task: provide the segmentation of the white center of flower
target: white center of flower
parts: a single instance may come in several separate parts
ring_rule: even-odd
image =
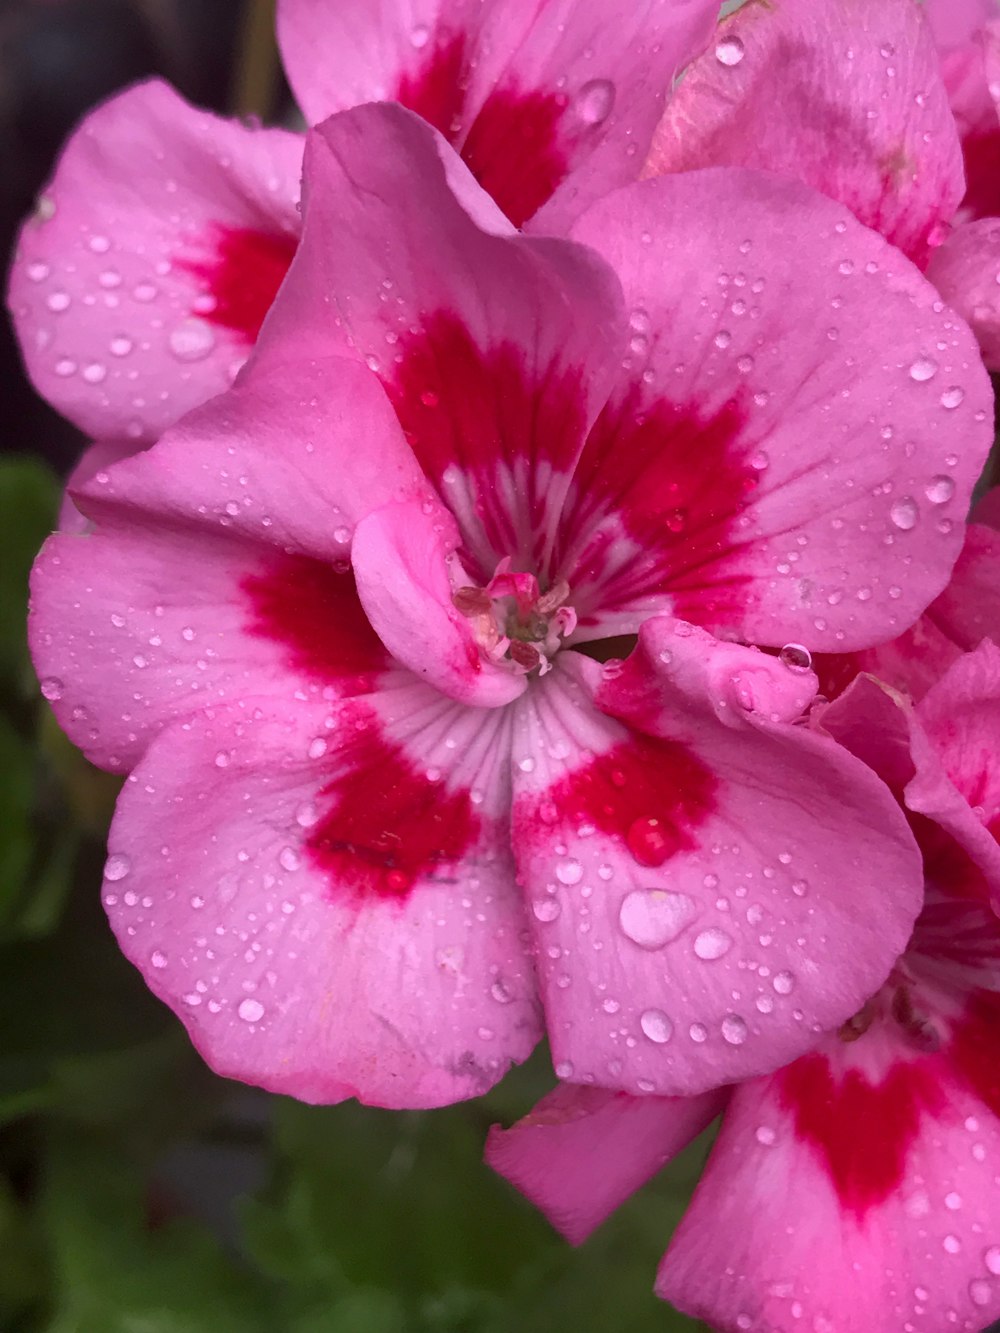
[[[569,585],[561,580],[543,593],[534,574],[510,571],[510,557],[501,561],[486,587],[462,586],[453,593],[453,604],[471,623],[473,634],[484,655],[493,663],[506,663],[517,674],[536,672],[541,676],[551,669],[552,660],[565,637],[573,632],[577,623],[576,611],[567,604]]]

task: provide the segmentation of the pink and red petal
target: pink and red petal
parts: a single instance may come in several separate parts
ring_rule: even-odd
[[[602,0],[545,0],[531,7],[515,0],[478,4],[452,0],[403,6],[396,3],[330,3],[326,0],[283,0],[278,17],[278,32],[291,80],[311,122],[368,101],[394,100],[420,115],[450,140],[480,183],[517,227],[542,210],[536,226],[558,233],[593,197],[637,176],[674,75],[706,45],[715,17],[714,0],[690,0],[677,6],[642,0],[623,13]]]
[[[943,587],[961,546],[964,515],[991,437],[991,391],[973,339],[904,257],[832,202],[795,183],[736,169],[695,172],[646,181],[611,194],[583,217],[572,233],[607,258],[621,279],[634,330],[625,373],[591,435],[576,473],[568,528],[573,542],[559,554],[564,578],[591,583],[590,623],[603,623],[597,613],[630,611],[640,622],[651,594],[668,597],[675,615],[770,646],[796,640],[815,650],[866,646],[903,629]]]
[[[912,930],[922,890],[917,849],[889,792],[859,763],[836,746],[788,722],[809,700],[816,684],[762,653],[717,641],[688,625],[658,618],[648,622],[629,663],[606,673],[571,654],[559,659],[558,672],[518,702],[514,747],[514,844],[529,902],[539,975],[557,1073],[565,1079],[664,1095],[691,1094],[773,1067],[810,1047],[817,1031],[842,1023],[882,981]],[[855,925],[861,912],[870,926],[860,939]],[[839,809],[836,830],[828,823],[831,801]]]
[[[537,1104],[530,1113],[507,1130],[492,1126],[485,1150],[485,1161],[527,1197],[572,1244],[578,1244],[715,1119],[728,1102],[728,1090],[713,1091],[693,1098],[634,1097],[602,1088],[561,1084]]]
[[[955,1039],[947,1051],[920,1055],[876,1025],[850,1045],[830,1038],[821,1049],[769,1079],[752,1081],[735,1091],[705,1174],[661,1267],[657,1287],[661,1295],[725,1333],[796,1333],[803,1327],[840,1333],[936,1333],[946,1327],[974,1333],[1000,1313],[1000,1261],[995,1172],[1000,1136],[996,1113],[996,996],[989,1023],[983,1026],[970,1008],[955,1028]],[[990,1093],[986,1098],[964,1068],[966,1044],[976,1045],[975,1068],[989,1069]]]
[[[228,386],[250,350],[294,253],[299,224],[297,210],[303,139],[278,129],[251,128],[193,109],[164,84],[152,82],[127,91],[94,111],[70,140],[34,217],[23,226],[11,274],[9,301],[28,370],[38,391],[87,433],[148,442],[192,408]]]
[[[305,234],[260,351],[261,358],[330,355],[361,357],[385,387],[418,462],[460,522],[465,568],[485,584],[501,558],[512,556],[517,568],[530,567],[546,549],[584,435],[610,390],[625,338],[620,289],[612,272],[591,252],[570,242],[529,239],[482,229],[467,210],[468,196],[486,198],[465,175],[464,200],[453,192],[463,170],[452,154],[449,169],[441,163],[442,146],[429,127],[399,107],[381,106],[346,112],[313,131],[307,151]]]
[[[806,184],[847,206],[864,224],[880,232],[922,267],[961,200],[964,186],[960,145],[939,68],[939,56],[918,8],[908,0],[890,0],[862,9],[848,0],[785,0],[779,5],[745,5],[719,24],[713,47],[688,71],[657,130],[645,174],[684,171],[710,166],[742,166],[766,170]]]
[[[176,725],[157,739],[125,788],[111,832],[104,898],[122,947],[156,993],[178,1012],[207,1061],[220,1073],[310,1101],[333,1102],[352,1096],[371,1104],[402,1108],[439,1105],[482,1093],[531,1050],[539,1034],[530,962],[525,958],[504,817],[507,779],[501,714],[460,710],[420,684],[331,708],[322,744],[294,703],[233,705]]]

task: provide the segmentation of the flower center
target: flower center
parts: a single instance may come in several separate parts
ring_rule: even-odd
[[[896,1026],[901,1037],[910,1046],[921,1051],[933,1051],[939,1049],[942,1041],[942,1034],[930,1015],[915,997],[912,981],[904,976],[898,977],[894,974],[878,993],[840,1027],[838,1034],[841,1040],[850,1043],[862,1036],[877,1019],[888,1020]]]
[[[576,628],[577,614],[567,603],[570,587],[562,579],[543,593],[534,574],[511,571],[508,557],[499,563],[491,580],[485,587],[462,586],[453,593],[453,603],[460,612],[470,620],[476,640],[485,656],[495,663],[507,662],[516,674],[537,673],[541,676],[551,669],[552,661],[564,638]]]

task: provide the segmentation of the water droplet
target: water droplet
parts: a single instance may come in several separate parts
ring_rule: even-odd
[[[799,643],[787,643],[780,649],[779,659],[785,667],[791,671],[802,674],[812,670],[812,658],[809,649]]]
[[[113,337],[109,344],[109,350],[111,354],[117,357],[123,357],[129,354],[133,349],[134,344],[131,338],[124,335]]]
[[[674,839],[669,836],[670,830],[658,819],[654,817],[635,819],[628,829],[625,836],[626,845],[637,862],[644,866],[659,866],[667,859],[674,847]]]
[[[924,491],[931,504],[944,504],[953,497],[955,490],[955,484],[952,478],[944,475],[940,475],[933,478]]]
[[[295,816],[296,821],[302,828],[309,828],[314,826],[320,819],[320,813],[317,805],[313,802],[309,801],[301,804],[296,811]]]
[[[423,49],[427,44],[430,34],[428,27],[424,25],[417,25],[411,30],[410,37],[411,43],[415,49]]]
[[[62,358],[56,362],[54,369],[55,374],[63,378],[73,375],[77,369],[77,363],[70,358]]]
[[[726,932],[713,928],[700,933],[695,939],[693,948],[697,958],[708,961],[723,957],[732,948],[733,940]]]
[[[912,497],[902,497],[891,506],[890,517],[893,524],[899,529],[904,531],[911,530],[917,523],[919,516],[919,509]]]
[[[297,870],[301,864],[299,855],[293,847],[287,845],[281,849],[278,857],[278,861],[282,868],[289,872],[293,872]]]
[[[959,1253],[961,1249],[961,1242],[957,1236],[950,1234],[943,1238],[942,1245],[946,1252],[953,1255]]]
[[[960,1209],[962,1205],[962,1200],[960,1195],[956,1192],[952,1191],[945,1196],[944,1201],[946,1208],[952,1211],[956,1211]]]
[[[959,386],[949,386],[942,394],[940,400],[942,406],[948,410],[954,410],[964,401],[965,395],[965,391]]]
[[[34,282],[41,282],[49,276],[50,272],[50,268],[47,263],[40,261],[32,261],[26,265],[26,272],[29,279]]]
[[[557,864],[555,871],[556,878],[563,884],[569,886],[579,883],[583,876],[584,872],[581,863],[574,858]]]
[[[248,998],[241,1001],[237,1011],[240,1018],[244,1021],[250,1023],[255,1023],[260,1021],[264,1014],[264,1006],[258,1001],[252,998]]]
[[[794,987],[794,977],[790,971],[779,971],[773,978],[772,985],[775,991],[780,994],[785,995],[790,994]]]
[[[721,350],[725,349],[731,344],[732,336],[730,332],[726,330],[721,330],[716,333],[714,340],[715,346]]]
[[[93,384],[101,383],[107,377],[107,367],[100,363],[94,362],[87,365],[83,368],[82,377],[86,382]]]
[[[104,867],[104,876],[108,881],[115,882],[119,881],[127,876],[131,868],[131,863],[128,857],[114,853],[107,860]]]
[[[1000,1246],[992,1246],[985,1250],[983,1258],[985,1265],[989,1272],[994,1275],[1000,1276]]]
[[[508,986],[502,980],[497,980],[491,985],[490,992],[491,997],[498,1003],[503,1004],[507,1004],[511,1002],[514,997]]]
[[[915,360],[909,367],[909,375],[915,382],[927,382],[937,373],[937,362],[924,356]]]
[[[600,79],[585,83],[578,93],[575,104],[577,114],[584,123],[595,126],[602,124],[608,117],[613,107],[615,99],[615,85],[608,80]]]
[[[51,677],[42,679],[40,683],[40,691],[44,698],[50,701],[58,701],[63,697],[64,685],[62,681],[57,678]]]
[[[732,1045],[741,1045],[746,1041],[748,1034],[747,1024],[741,1016],[731,1014],[726,1016],[721,1025],[722,1036],[726,1042]]]
[[[133,299],[142,303],[148,303],[153,301],[156,297],[158,293],[158,288],[152,283],[148,282],[144,282],[136,285],[132,292]]]
[[[171,331],[168,341],[171,352],[180,360],[187,362],[199,361],[211,353],[215,345],[215,336],[210,325],[203,320],[194,316],[183,321]]]
[[[991,1284],[983,1279],[975,1279],[970,1282],[968,1290],[970,1298],[975,1305],[983,1307],[990,1303],[992,1296]]]
[[[166,955],[161,950],[154,950],[150,956],[150,962],[152,966],[157,969],[163,969],[167,964],[168,960]]]
[[[716,59],[725,66],[734,67],[741,62],[745,54],[745,48],[741,39],[734,35],[725,38],[716,44],[715,53]]]
[[[574,1072],[574,1067],[572,1063],[568,1061],[563,1061],[555,1064],[554,1069],[556,1076],[561,1079],[567,1079],[571,1078]]]
[[[658,1044],[666,1043],[670,1038],[673,1032],[673,1023],[663,1011],[656,1009],[651,1009],[643,1012],[640,1017],[640,1027],[645,1036],[651,1041]]]
[[[61,313],[68,309],[71,303],[71,298],[69,294],[62,290],[52,292],[47,298],[46,303],[49,310],[55,313]]]
[[[708,1030],[703,1023],[691,1023],[689,1030],[689,1035],[692,1041],[701,1044],[707,1040],[708,1036]]]
[[[697,915],[697,907],[691,898],[685,894],[656,889],[646,889],[629,892],[622,901],[619,914],[619,924],[625,936],[643,948],[659,949],[678,937]]]
[[[776,1134],[773,1128],[766,1126],[761,1126],[756,1129],[755,1136],[757,1142],[764,1146],[773,1146],[776,1140]]]
[[[307,753],[310,759],[318,759],[322,757],[326,754],[328,747],[328,743],[324,737],[317,737],[310,742]]]
[[[557,919],[560,914],[561,908],[558,900],[552,897],[533,900],[532,907],[533,913],[538,920],[544,923],[549,923]]]

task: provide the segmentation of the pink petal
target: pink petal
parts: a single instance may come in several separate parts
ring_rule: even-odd
[[[295,696],[320,731],[327,699],[367,690],[391,662],[360,607],[350,571],[339,571],[329,563],[220,535],[201,534],[196,541],[182,526],[137,524],[116,529],[99,528],[87,536],[56,534],[44,547],[33,570],[30,640],[41,687],[66,733],[98,766],[128,772],[165,724],[232,700]]]
[[[729,1091],[715,1091],[691,1098],[634,1097],[602,1088],[560,1084],[527,1115],[507,1130],[492,1126],[485,1150],[485,1161],[527,1197],[572,1244],[580,1244],[629,1197],[712,1122],[727,1104]]]
[[[83,486],[94,477],[119,461],[141,451],[142,446],[129,441],[98,441],[85,448],[68,478],[59,514],[58,531],[72,533],[82,533],[88,530],[89,524],[85,515],[78,510],[70,495],[71,490]]]
[[[725,1333],[797,1333],[805,1327],[824,1333],[898,1333],[939,1333],[944,1327],[974,1333],[1000,1314],[1000,1247],[997,1234],[994,1168],[1000,1149],[996,1076],[996,996],[990,996],[987,1014],[971,1006],[949,1051],[924,1056],[874,1027],[851,1045],[829,1038],[822,1049],[771,1078],[736,1089],[701,1184],[660,1268],[658,1294]]]
[[[647,175],[718,165],[756,167],[805,183],[847,206],[862,222],[880,232],[922,266],[943,224],[950,220],[963,196],[964,184],[959,143],[939,69],[939,56],[912,0],[886,0],[861,10],[849,0],[783,0],[782,4],[743,6],[719,25],[713,48],[688,70],[655,135],[646,170]]]
[[[651,593],[667,592],[676,615],[770,645],[799,641],[814,650],[865,646],[902,630],[943,587],[961,545],[963,517],[991,435],[991,391],[972,339],[905,259],[838,206],[797,184],[737,170],[713,170],[649,180],[614,193],[588,212],[572,233],[609,259],[622,280],[634,332],[623,380],[593,432],[576,474],[575,544],[562,558],[587,570],[597,566],[601,608],[630,614],[638,627]]]
[[[517,0],[496,0],[483,6],[456,0],[407,5],[367,2],[330,5],[322,0],[285,0],[279,8],[279,38],[294,87],[311,121],[365,102],[395,100],[419,114],[450,139],[478,179],[517,227],[543,207],[544,227],[555,232],[602,191],[635,178],[675,73],[705,46],[716,14],[714,0],[694,0],[672,5],[643,0],[622,12],[603,5],[550,0],[528,8]]]
[[[965,543],[948,585],[913,627],[888,643],[854,654],[815,663],[824,681],[823,692],[829,695],[838,693],[858,671],[868,672],[897,689],[906,691],[914,699],[920,699],[962,654],[975,648],[985,636],[1000,640],[1000,535],[978,521],[967,526]],[[974,511],[979,518],[982,502]]]
[[[306,210],[302,245],[262,342],[260,356],[287,361],[330,354],[361,357],[385,386],[419,464],[458,518],[463,538],[462,561],[478,583],[485,584],[506,555],[533,564],[548,542],[587,429],[610,390],[625,338],[619,283],[597,256],[571,243],[488,233],[469,215],[469,195],[483,196],[451,153],[450,175],[442,165],[440,140],[414,116],[398,107],[380,106],[345,112],[312,132],[306,158]],[[463,173],[465,198],[457,199],[453,188]],[[337,293],[334,314],[328,304],[328,293]]]
[[[529,903],[540,980],[557,1074],[565,1079],[664,1095],[697,1093],[785,1062],[811,1045],[816,1031],[842,1023],[878,986],[908,938],[922,890],[916,847],[889,792],[859,762],[825,739],[787,723],[813,695],[815,680],[760,652],[717,641],[690,626],[662,617],[648,622],[627,665],[603,672],[587,660],[563,653],[553,674],[518,702],[514,738],[514,847]],[[854,927],[860,913],[868,924],[862,936]]]
[[[979,342],[985,364],[992,370],[1000,370],[1000,219],[987,217],[961,225],[931,257],[926,273],[945,299],[971,326]],[[1000,140],[1000,123],[996,133]]]
[[[194,412],[149,451],[95,475],[73,497],[97,529],[89,536],[54,536],[35,564],[30,635],[36,670],[65,730],[96,762],[115,769],[131,767],[162,724],[213,703],[291,691],[316,701],[363,689],[389,662],[357,599],[348,563],[353,526],[366,505],[428,495],[384,396],[365,369],[341,361],[253,370],[238,387]]]
[[[525,691],[528,679],[485,661],[472,634],[469,620],[454,607],[446,562],[458,541],[449,511],[439,509],[427,515],[422,505],[413,502],[390,505],[373,512],[358,525],[351,553],[360,598],[369,621],[397,661],[450,697],[475,706],[496,707],[508,703]]]
[[[923,9],[937,46],[943,52],[970,42],[978,31],[986,25],[989,20],[997,17],[998,10],[996,0],[924,0]]]
[[[155,82],[132,88],[91,113],[67,145],[37,214],[24,225],[11,274],[9,300],[28,370],[38,391],[87,433],[136,441],[152,439],[187,411],[228,386],[246,357],[294,252],[299,223],[297,211],[302,137],[275,129],[252,129],[191,108],[166,85]]]
[[[353,1095],[368,1103],[395,1107],[439,1105],[482,1093],[531,1050],[539,1034],[531,970],[520,945],[521,922],[505,828],[508,778],[496,713],[463,710],[418,684],[329,709],[325,749],[309,736],[313,722],[294,701],[222,708],[168,729],[154,744],[126,786],[110,835],[104,899],[122,947],[157,994],[179,1013],[204,1057],[218,1072],[310,1101],[334,1102]]]

